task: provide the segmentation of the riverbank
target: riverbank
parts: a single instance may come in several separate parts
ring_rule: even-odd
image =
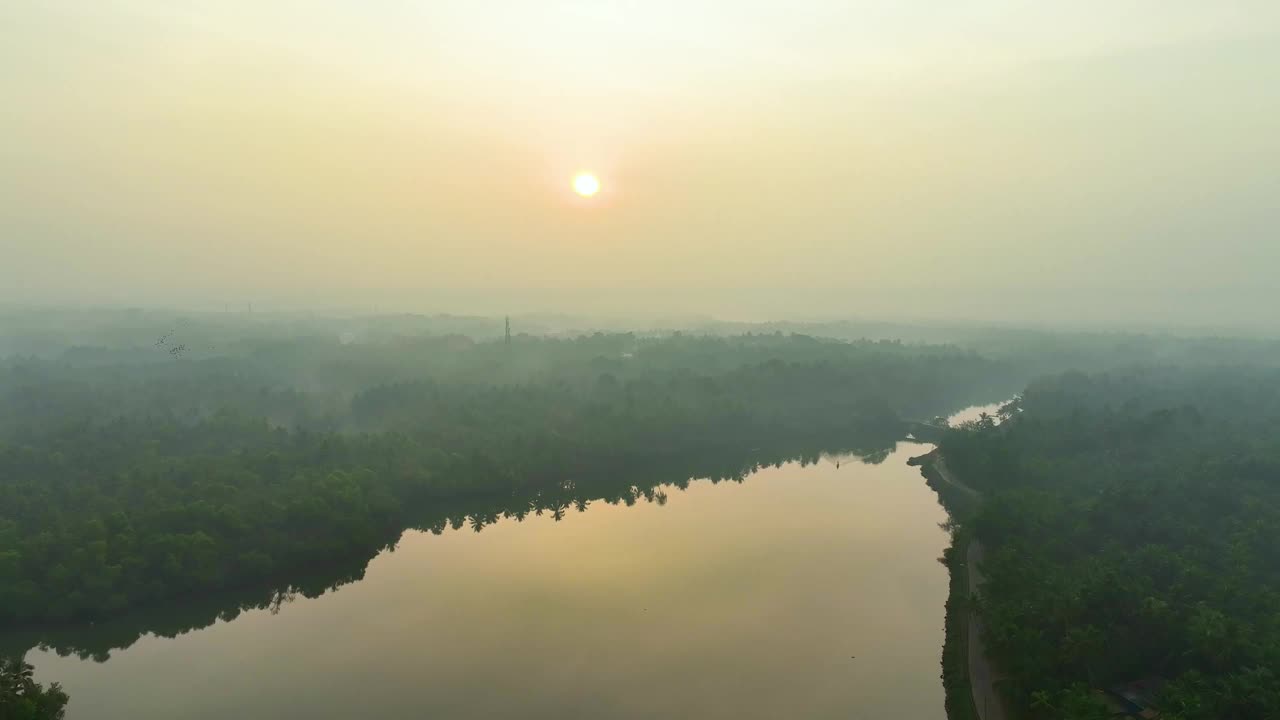
[[[950,542],[937,527],[948,517],[906,459],[930,448],[906,442],[878,464],[811,453],[780,465],[749,459],[751,470],[739,473],[734,458],[645,473],[638,467],[579,481],[570,495],[522,518],[474,506],[460,524],[407,532],[391,550],[361,565],[360,579],[319,595],[238,611],[234,599],[213,624],[186,631],[183,617],[159,624],[106,622],[57,636],[58,645],[27,652],[40,682],[60,681],[71,696],[68,720],[162,720],[189,715],[234,716],[247,696],[262,717],[444,717],[474,720],[499,717],[696,718],[703,720],[863,717],[940,720],[945,697],[938,676],[939,630],[936,613],[949,591],[936,559]],[[360,692],[351,692],[347,657],[360,657]],[[625,483],[631,491],[613,503],[593,491]],[[59,650],[98,649],[104,662]],[[477,532],[471,521],[497,514]],[[564,660],[548,672],[547,656]]]
[[[944,551],[943,561],[949,572],[949,591],[945,606],[945,632],[941,661],[947,720],[978,720],[969,670],[968,653],[968,641],[970,602],[967,556],[970,539],[968,532],[962,529],[954,532],[952,545]]]
[[[940,501],[951,517],[952,545],[944,552],[943,561],[950,573],[949,593],[945,608],[945,636],[942,657],[942,671],[948,720],[1006,720],[1005,708],[994,686],[999,676],[988,660],[981,639],[981,619],[971,602],[983,580],[979,567],[983,551],[981,544],[974,538],[964,521],[976,511],[981,501],[979,493],[956,479],[950,471],[940,450],[936,449],[925,455],[910,459],[909,464],[918,466],[928,485],[938,493]]]

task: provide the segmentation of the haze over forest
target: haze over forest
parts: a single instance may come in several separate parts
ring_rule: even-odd
[[[0,720],[209,720],[213,718],[594,718],[1016,720],[1280,720],[1280,0],[109,0],[0,0]]]
[[[0,303],[33,304],[402,311],[498,314],[534,311],[711,315],[746,320],[851,316],[1139,327],[1203,327],[1274,331],[1280,183],[1280,7],[1271,0],[1150,0],[1055,3],[985,0],[959,4],[885,0],[785,3],[690,1],[517,3],[488,0],[379,3],[376,13],[358,2],[17,1],[0,4]],[[569,179],[580,170],[597,174],[603,190],[589,201],[572,195]]]

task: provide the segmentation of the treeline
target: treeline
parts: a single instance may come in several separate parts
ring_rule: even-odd
[[[401,313],[339,315],[308,312],[248,312],[247,303],[220,311],[190,312],[156,309],[113,309],[25,308],[0,306],[0,356],[33,356],[96,365],[144,362],[159,355],[153,342],[165,333],[174,344],[186,344],[191,358],[234,356],[268,346],[299,347],[306,342],[368,345],[389,345],[426,338],[453,337],[479,343],[503,338],[504,317]],[[1183,365],[1229,363],[1275,365],[1280,363],[1280,340],[1232,333],[1214,337],[1207,329],[1188,334],[1111,331],[1060,331],[950,322],[890,322],[863,320],[736,322],[699,318],[629,316],[625,319],[555,314],[517,314],[510,318],[515,337],[581,337],[608,327],[610,334],[624,328],[642,337],[657,338],[683,332],[690,336],[803,335],[852,341],[900,343],[913,348],[951,346],[1012,362],[1023,376],[1021,387],[1033,376],[1070,370],[1096,371],[1138,364],[1161,363]]]
[[[986,498],[969,528],[987,549],[986,582],[981,602],[990,654],[1008,677],[1004,685],[1014,709],[1036,718],[1104,718],[1112,716],[1098,691],[1143,681],[1167,720],[1255,720],[1280,717],[1280,434],[1280,373],[1272,369],[1211,367],[1183,370],[1162,368],[1098,375],[1070,374],[1034,382],[1009,410],[1007,423],[977,422],[951,432],[942,443],[948,465]]]
[[[907,350],[775,336],[728,339],[671,338],[641,342],[629,336],[595,336],[571,341],[538,340],[516,345],[458,346],[474,363],[538,365],[518,381],[475,383],[467,372],[428,374],[355,392],[320,427],[269,421],[270,399],[293,388],[257,388],[253,373],[223,375],[220,397],[209,397],[207,364],[188,360],[165,365],[156,384],[142,382],[138,367],[88,367],[13,362],[1,388],[39,418],[10,424],[0,436],[0,624],[16,624],[106,617],[130,608],[260,581],[306,565],[374,553],[427,508],[470,496],[504,497],[699,449],[756,447],[794,439],[845,447],[851,438],[870,438],[869,446],[882,447],[900,435],[902,414],[941,408],[999,379],[1000,367],[970,354],[936,349]],[[356,386],[389,349],[364,348],[373,358],[351,364],[345,386]],[[310,359],[312,371],[337,373],[341,368],[319,353]],[[184,382],[200,401],[182,404]]]
[[[190,422],[229,409],[285,427],[318,430],[389,429],[388,425],[365,413],[356,424],[349,413],[352,398],[374,387],[418,383],[477,386],[566,384],[580,389],[608,376],[619,382],[660,380],[674,374],[714,375],[771,362],[825,367],[882,381],[895,392],[894,405],[912,415],[1017,390],[1008,365],[948,346],[907,346],[891,342],[844,342],[799,335],[768,334],[731,337],[672,336],[650,339],[629,334],[598,334],[566,339],[518,336],[511,342],[475,342],[463,336],[404,336],[368,343],[346,342],[336,336],[223,339],[210,351],[194,330],[184,329],[173,335],[141,338],[147,345],[121,359],[112,348],[79,348],[50,359],[16,354],[0,361],[0,435],[52,428],[73,421],[159,415]],[[188,346],[181,354],[170,354],[179,344]]]
[[[507,493],[443,497],[403,516],[404,526],[434,534],[449,532],[480,532],[502,521],[521,522],[536,516],[559,521],[598,502],[615,505],[666,504],[672,496],[688,488],[694,480],[741,483],[760,468],[791,462],[818,463],[825,452],[859,456],[865,463],[881,462],[898,439],[878,428],[873,436],[847,437],[838,445],[801,439],[749,448],[704,447],[639,463],[621,464],[606,471],[565,476],[552,482]],[[201,593],[178,602],[146,607],[91,624],[35,625],[10,629],[0,635],[0,657],[22,657],[30,647],[42,646],[61,654],[105,662],[113,650],[127,648],[146,633],[169,638],[210,625],[219,619],[229,621],[246,611],[266,609],[274,612],[298,597],[312,598],[362,578],[370,558],[397,542],[402,529],[397,525],[365,553],[333,558],[311,566],[286,567],[262,579],[222,591]]]

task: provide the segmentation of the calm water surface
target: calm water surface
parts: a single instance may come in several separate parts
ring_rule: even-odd
[[[396,549],[373,558],[364,579],[313,599],[298,598],[275,613],[259,609],[171,639],[148,635],[101,663],[34,649],[27,654],[41,681],[60,681],[71,696],[71,720],[177,718],[843,718],[939,720],[945,717],[938,671],[948,574],[937,561],[948,541],[941,506],[907,459],[930,447],[904,441],[879,465],[848,458],[764,468],[741,483],[696,481],[683,491],[667,486],[665,504],[641,500],[632,507],[596,502],[557,521],[546,515],[501,521],[477,534],[466,527],[439,535],[407,531]]]

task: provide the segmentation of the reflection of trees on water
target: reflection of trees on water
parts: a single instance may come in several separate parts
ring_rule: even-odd
[[[573,512],[583,513],[595,502],[632,507],[639,503],[664,506],[671,491],[685,491],[696,478],[716,484],[727,482],[741,483],[758,470],[796,461],[803,466],[818,464],[825,457],[838,457],[843,462],[881,463],[893,449],[897,438],[890,430],[876,437],[869,437],[856,444],[838,441],[806,447],[793,442],[749,450],[718,448],[552,482],[535,491],[454,498],[437,504],[407,522],[407,527],[438,535],[449,529],[479,532],[506,519],[520,523],[531,515],[560,521]],[[369,561],[380,552],[394,548],[405,528],[389,528],[381,544],[355,556],[336,559],[323,567],[297,569],[269,584],[201,596],[94,624],[13,630],[0,639],[0,657],[22,657],[34,647],[104,663],[112,650],[128,648],[146,634],[170,638],[212,625],[218,621],[231,622],[247,611],[264,610],[274,614],[298,598],[313,598],[362,579]]]
[[[827,463],[838,468],[843,465],[860,464],[878,465],[884,462],[893,450],[893,446],[866,451],[844,452],[825,452],[821,454],[821,459]]]

